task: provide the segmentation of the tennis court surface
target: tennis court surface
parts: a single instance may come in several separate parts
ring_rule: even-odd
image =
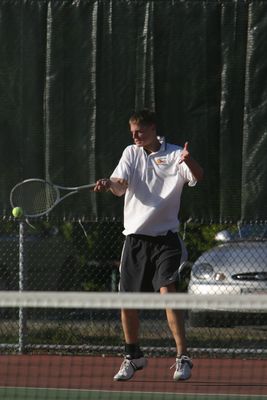
[[[40,400],[61,399],[120,399],[124,400],[129,399],[200,399],[254,399],[252,400],[267,398],[267,360],[201,359],[194,359],[194,365],[192,377],[189,381],[173,382],[170,367],[173,362],[173,358],[150,358],[146,369],[136,373],[133,379],[127,382],[113,382],[113,376],[122,361],[119,357],[43,355],[6,355],[0,357],[0,398],[9,400],[20,399],[36,399]]]
[[[250,399],[254,400],[267,399],[267,365],[266,348],[256,349],[254,354],[244,352],[235,356],[228,354],[219,354],[211,348],[203,354],[192,355],[194,364],[191,380],[175,382],[172,378],[174,370],[170,369],[176,357],[169,355],[166,347],[166,354],[159,354],[152,346],[149,350],[147,369],[137,371],[132,380],[125,382],[117,382],[112,379],[122,361],[122,357],[110,345],[107,353],[93,346],[93,351],[89,351],[90,342],[85,351],[60,351],[61,348],[32,350],[22,351],[23,347],[15,350],[1,348],[0,365],[0,399],[7,400],[48,400],[57,399],[72,400],[77,399],[105,400],[109,399],[136,400],[160,399],[162,400],[179,399],[191,400],[195,399],[224,400]],[[123,306],[129,308],[142,308],[157,310],[167,308],[188,308],[205,309],[209,307],[221,309],[222,305],[230,309],[242,308],[248,312],[266,310],[266,296],[244,296],[226,299],[217,296],[209,297],[193,298],[189,296],[176,294],[171,296],[149,295],[136,296],[132,294],[124,296],[116,294],[70,293],[23,292],[1,293],[0,307],[19,307],[21,316],[29,308],[67,308],[90,308],[112,309]],[[23,321],[19,321],[21,332]]]

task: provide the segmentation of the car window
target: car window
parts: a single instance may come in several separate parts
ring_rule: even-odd
[[[235,240],[246,239],[244,240],[253,239],[267,239],[267,224],[253,224],[249,225],[243,225],[238,227],[237,231],[233,233],[232,238]]]

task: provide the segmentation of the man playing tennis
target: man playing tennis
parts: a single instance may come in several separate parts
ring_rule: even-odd
[[[185,183],[193,187],[203,176],[203,171],[200,166],[190,155],[187,143],[182,147],[164,142],[164,138],[158,136],[156,125],[156,116],[154,112],[147,110],[141,110],[132,114],[129,121],[130,129],[134,143],[125,149],[117,166],[109,179],[102,179],[96,182],[95,191],[110,191],[115,195],[120,196],[125,194],[124,205],[124,234],[126,238],[122,252],[120,268],[120,292],[143,292],[158,291],[162,294],[175,292],[179,278],[178,271],[179,266],[187,258],[186,249],[178,235],[179,225],[178,216],[182,190]],[[146,367],[147,361],[138,343],[139,317],[137,310],[121,309],[121,316],[122,324],[125,340],[125,357],[118,372],[113,379],[118,381],[131,379],[136,371]],[[176,344],[177,354],[175,365],[174,380],[182,380],[190,378],[193,365],[187,353],[183,316],[180,310],[166,309],[168,323]]]

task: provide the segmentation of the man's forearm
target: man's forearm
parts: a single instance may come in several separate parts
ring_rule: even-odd
[[[109,189],[113,194],[117,196],[121,196],[124,195],[128,186],[128,182],[122,179],[111,178],[110,181],[110,185]]]
[[[193,174],[197,181],[201,181],[203,178],[203,170],[201,166],[192,158],[190,157],[189,159],[185,160],[186,163],[192,173]]]

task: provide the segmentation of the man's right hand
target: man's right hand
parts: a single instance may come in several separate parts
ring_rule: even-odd
[[[110,179],[103,178],[105,179],[101,179],[96,182],[94,189],[95,192],[104,192],[108,191],[111,187],[111,183]]]

